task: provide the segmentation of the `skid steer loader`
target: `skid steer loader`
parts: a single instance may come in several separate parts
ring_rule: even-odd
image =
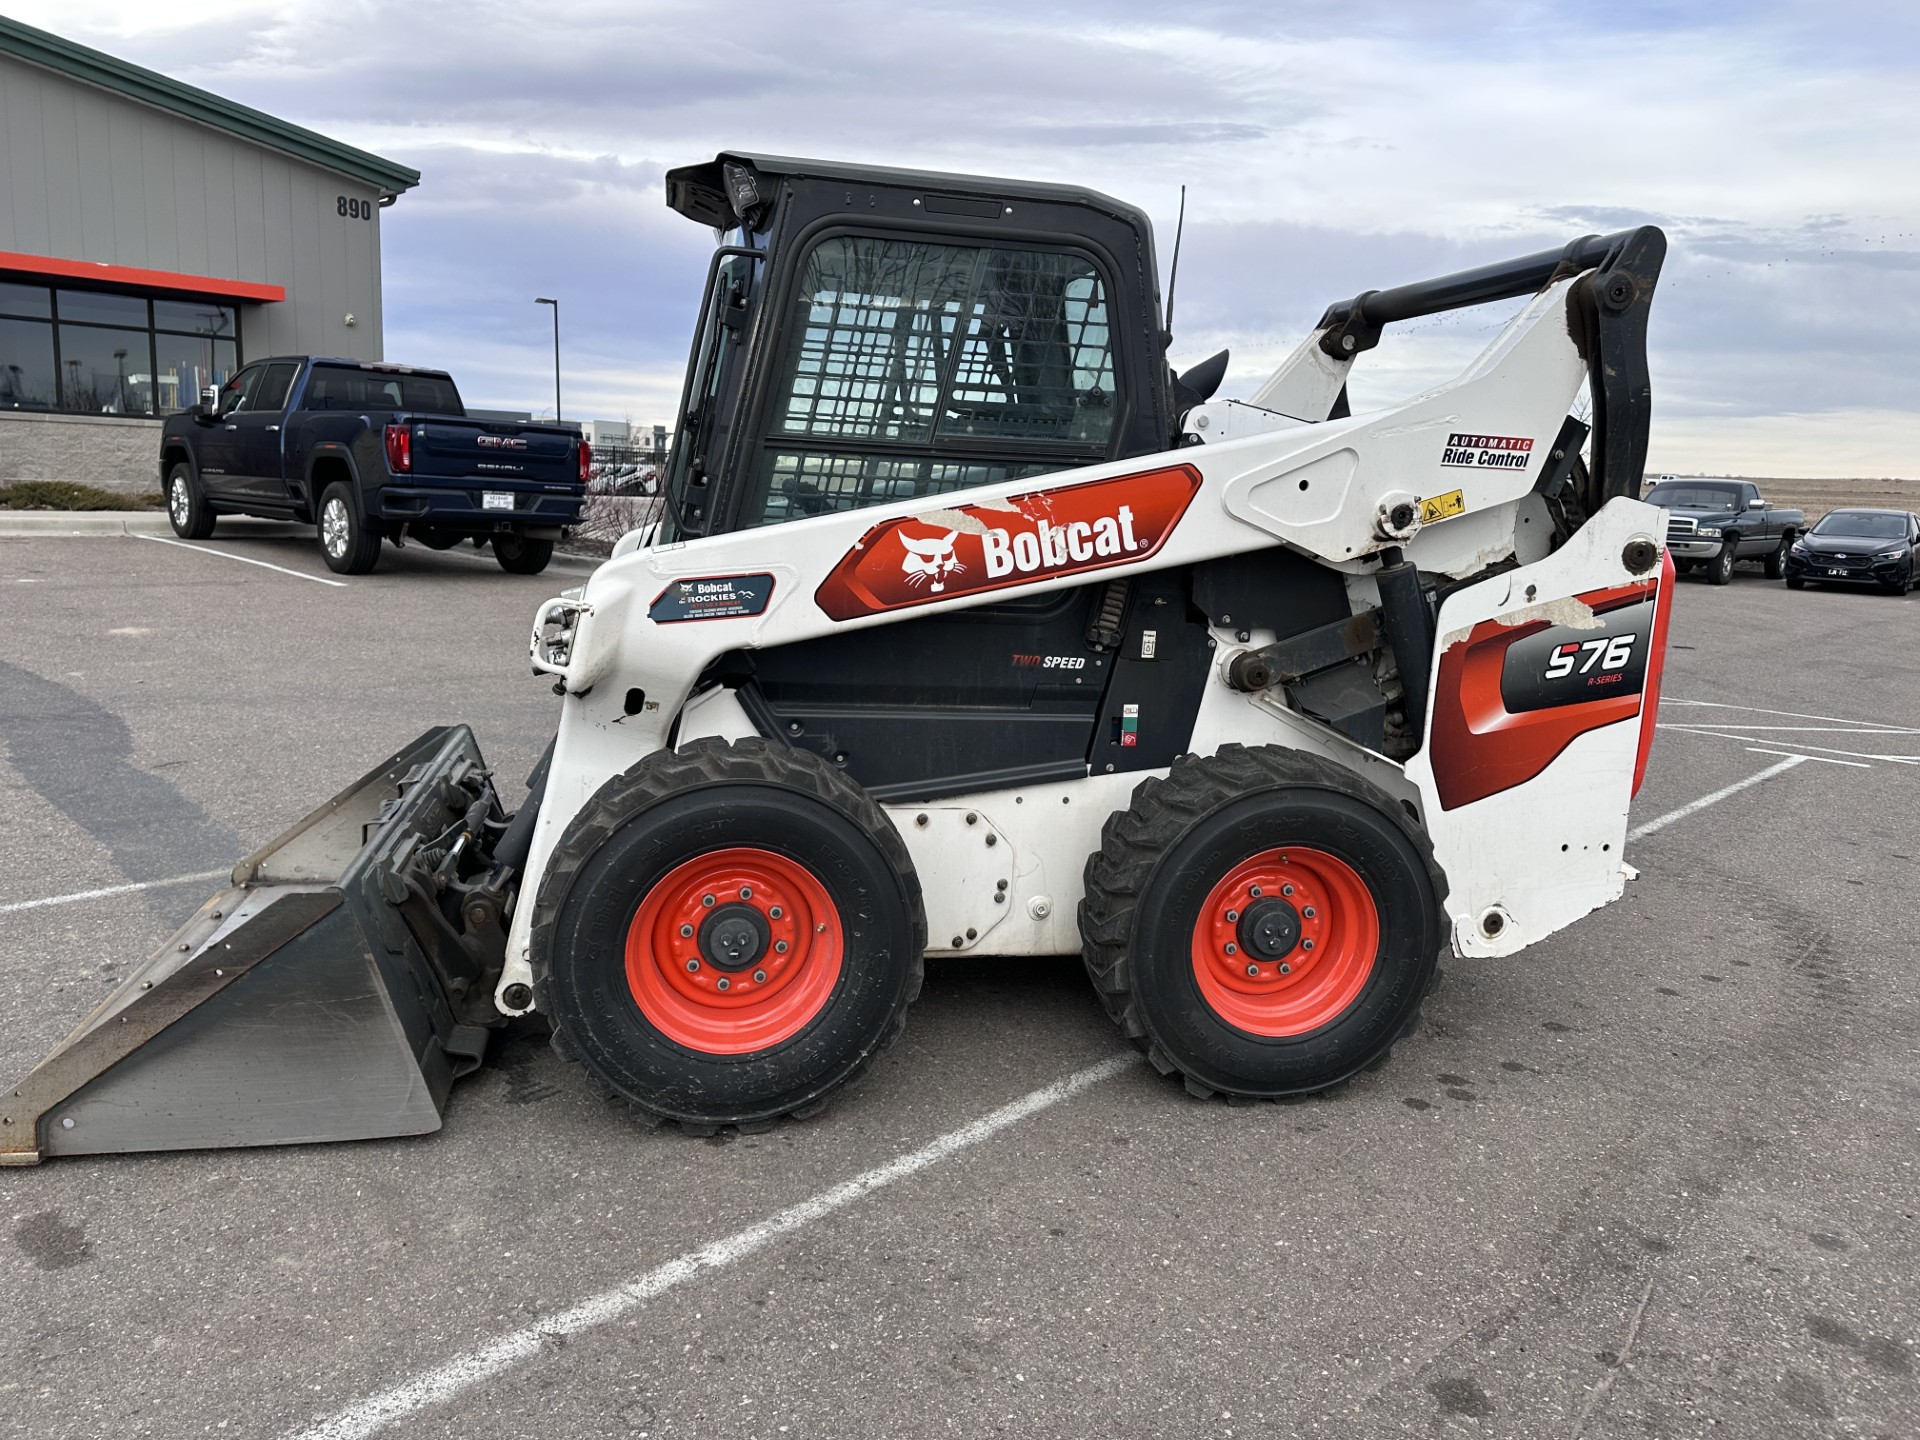
[[[560,696],[557,734],[512,816],[466,728],[433,730],[261,851],[0,1104],[0,1158],[358,1138],[428,1131],[507,1017],[541,1011],[558,1047],[608,1093],[696,1133],[810,1114],[899,1035],[928,955],[1082,955],[1094,989],[1123,1034],[1196,1095],[1276,1097],[1330,1087],[1382,1058],[1413,1021],[1442,951],[1506,957],[1620,895],[1627,811],[1652,741],[1671,585],[1661,512],[1639,501],[1650,408],[1644,329],[1666,242],[1651,226],[1339,303],[1249,399],[1214,400],[1227,357],[1171,372],[1149,220],[1127,204],[1078,188],[728,153],[667,176],[668,204],[718,233],[657,525],[626,536],[584,587],[539,607],[531,663]],[[1458,378],[1378,413],[1349,414],[1347,373],[1391,323],[1506,298],[1525,303]]]

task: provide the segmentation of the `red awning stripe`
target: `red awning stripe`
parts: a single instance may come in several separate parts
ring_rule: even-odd
[[[63,259],[0,251],[0,274],[10,273],[129,286],[143,289],[266,303],[285,301],[286,292],[283,286],[149,269]]]

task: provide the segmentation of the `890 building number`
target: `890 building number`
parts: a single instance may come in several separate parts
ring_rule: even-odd
[[[370,221],[374,207],[372,202],[342,195],[337,197],[337,214],[342,217]]]

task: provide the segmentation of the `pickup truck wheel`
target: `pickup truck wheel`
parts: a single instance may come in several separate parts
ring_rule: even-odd
[[[1733,575],[1736,556],[1737,542],[1728,538],[1717,556],[1708,563],[1708,579],[1710,584],[1717,586],[1724,586],[1730,583]]]
[[[168,474],[167,501],[170,524],[180,538],[196,540],[208,538],[214,533],[215,517],[188,465],[182,463],[174,466]]]
[[[496,560],[503,570],[513,574],[532,575],[541,573],[551,561],[555,546],[552,540],[535,539],[509,533],[500,533],[493,537],[492,544]]]
[[[1794,536],[1790,532],[1783,534],[1777,547],[1765,559],[1765,573],[1768,579],[1780,579],[1784,577],[1788,552],[1793,542]]]
[[[336,481],[326,487],[321,498],[318,521],[320,543],[326,563],[336,573],[362,575],[372,571],[379,557],[381,542],[379,533],[366,526],[358,511],[351,488],[344,482]]]

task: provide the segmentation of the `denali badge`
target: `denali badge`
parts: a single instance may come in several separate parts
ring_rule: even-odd
[[[841,559],[816,592],[816,602],[831,619],[844,620],[1053,577],[1076,574],[1147,558],[1164,544],[1200,486],[1200,475],[1191,465],[1179,465],[883,522],[873,528]]]

